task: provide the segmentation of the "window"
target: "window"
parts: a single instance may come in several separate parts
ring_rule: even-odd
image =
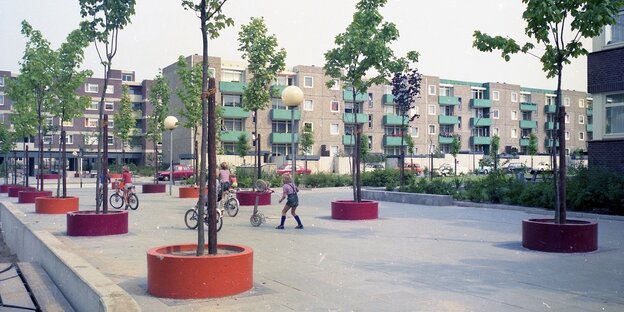
[[[222,72],[222,76],[221,79],[222,81],[231,82],[243,82],[244,78],[243,71],[237,70],[228,70],[224,69]]]
[[[236,154],[236,147],[237,143],[231,142],[223,142],[221,143],[223,151],[227,155],[232,155]]]
[[[397,116],[401,115],[400,114],[399,107],[398,105],[384,105],[383,107],[384,111],[384,115]]]
[[[339,124],[330,124],[330,135],[339,135]]]
[[[98,93],[99,91],[99,86],[96,84],[87,83],[85,86],[85,92],[88,93]]]
[[[419,129],[416,127],[411,127],[411,136],[414,137],[418,137],[419,135]]]
[[[520,96],[520,102],[526,103],[530,103],[531,101],[531,94],[529,93],[522,93],[521,91]]]
[[[512,92],[511,95],[511,102],[518,102],[518,93]]]
[[[547,94],[545,99],[546,103],[544,104],[549,105],[555,105],[556,103],[556,95],[551,94]]]
[[[428,128],[428,134],[436,134],[436,126],[434,125],[429,125]]]
[[[108,129],[110,129],[114,128],[114,120],[109,119],[108,122]]]
[[[87,107],[87,110],[98,110],[99,106],[99,102],[97,101],[91,101],[91,105]]]
[[[236,119],[224,118],[222,124],[223,128],[227,131],[244,131],[244,119]]]
[[[4,100],[4,93],[2,92],[0,92],[0,106],[3,106],[5,101]]]
[[[122,81],[134,81],[133,76],[131,73],[122,73]]]
[[[516,129],[511,129],[511,138],[518,138],[518,130]]]
[[[620,43],[624,42],[624,10],[621,10],[615,17],[615,24],[605,27],[605,44],[607,45]]]
[[[624,94],[614,94],[606,97],[605,112],[605,135],[616,134],[624,134]]]
[[[570,117],[567,113],[565,116],[565,122],[566,124],[570,123]]]
[[[484,97],[484,89],[482,88],[471,88],[471,93],[472,99],[483,99]]]
[[[428,114],[431,115],[436,115],[436,105],[428,105]]]
[[[273,121],[272,124],[272,132],[275,133],[291,133],[291,125],[290,121]]]
[[[497,109],[493,109],[491,113],[492,119],[499,119],[499,110]]]
[[[580,108],[584,108],[585,106],[585,99],[579,99],[578,103],[579,107]]]
[[[63,122],[63,126],[66,127],[73,127],[73,118],[72,120],[64,121]]]
[[[43,144],[46,145],[52,145],[53,141],[53,139],[51,135],[47,135],[43,137]]]
[[[74,136],[72,135],[67,135],[66,138],[66,144],[74,144]]]
[[[303,110],[308,111],[313,111],[313,101],[311,100],[304,100],[303,105]]]
[[[208,70],[208,77],[211,78],[216,78],[216,69],[212,67],[209,67]]]
[[[313,77],[311,76],[304,76],[304,88],[313,88],[314,83],[313,82]]]
[[[5,122],[5,118],[4,114],[0,114],[0,123],[4,123]],[[13,125],[10,126],[13,127]]]
[[[50,127],[54,125],[54,117],[46,117],[45,124],[46,126]]]
[[[585,116],[583,115],[579,115],[578,118],[578,123],[580,124],[584,124],[585,122]]]
[[[222,106],[229,107],[242,107],[242,96],[240,95],[223,94],[222,97]]]
[[[511,120],[518,120],[518,112],[516,111],[511,111]]]
[[[107,85],[106,92],[106,94],[113,94],[114,92],[114,85]]]
[[[363,110],[361,106],[362,103],[358,103],[346,102],[344,106],[344,113],[357,113],[355,114],[362,112]]]
[[[340,105],[339,101],[335,100],[332,100],[330,103],[330,111],[333,112],[339,112],[340,110]]]
[[[369,108],[373,108],[373,103],[374,105],[373,98],[373,93],[368,93],[368,106]]]
[[[497,101],[499,101],[500,97],[500,92],[498,91],[493,91],[492,94],[492,100]],[[513,98],[513,94],[515,93],[512,93],[512,100]]]
[[[106,102],[103,104],[105,105],[104,108],[106,111],[112,111],[114,110],[114,106],[113,102]]]
[[[303,127],[303,132],[313,132],[313,123],[308,122],[304,122]]]
[[[570,140],[570,134],[567,130],[565,133],[565,140]]]
[[[585,133],[583,132],[579,132],[578,135],[578,137],[580,141],[584,141],[585,139]]]
[[[373,118],[372,114],[368,114],[368,127],[371,128],[373,127]]]
[[[0,76],[0,87],[4,87],[5,85],[4,81],[4,77],[2,76]]]
[[[96,127],[97,127],[98,123],[98,119],[96,118],[85,118],[85,127],[91,127],[89,128]]]
[[[114,145],[114,140],[113,136],[107,136],[107,144],[110,145]]]
[[[453,87],[451,86],[444,85],[440,85],[439,88],[439,95],[442,96],[453,96]]]
[[[563,105],[566,106],[570,106],[570,99],[569,97],[565,97],[564,100],[564,101]]]
[[[493,135],[500,136],[500,133],[499,128],[494,128],[493,131]]]
[[[332,156],[337,156],[339,153],[339,146],[330,146],[331,157]]]
[[[431,95],[436,95],[436,86],[434,85],[429,85],[428,88],[428,94]]]

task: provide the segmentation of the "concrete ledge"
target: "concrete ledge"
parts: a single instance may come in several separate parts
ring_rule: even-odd
[[[370,200],[394,202],[412,204],[435,206],[452,206],[454,203],[452,196],[446,195],[425,194],[413,193],[396,192],[376,190],[366,190],[362,189],[362,198]]]
[[[81,257],[72,252],[68,247],[47,231],[37,230],[33,231],[25,225],[24,219],[28,217],[10,203],[2,202],[0,206],[0,222],[5,242],[11,250],[15,251],[20,261],[35,262],[43,268],[68,300],[74,309],[78,311],[140,311],[138,304],[131,296]]]

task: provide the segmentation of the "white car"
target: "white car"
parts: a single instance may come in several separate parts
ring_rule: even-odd
[[[454,165],[446,163],[441,165],[438,169],[439,173],[443,176],[452,176],[455,170],[455,165]],[[469,173],[469,169],[458,164],[456,165],[457,171],[457,175],[465,175]]]

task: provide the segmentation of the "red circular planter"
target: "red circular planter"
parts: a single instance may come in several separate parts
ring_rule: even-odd
[[[33,187],[19,186],[12,186],[14,187],[9,187],[7,193],[8,191],[8,197],[18,197],[20,191],[33,191],[37,190]]]
[[[163,246],[150,249],[147,253],[147,282],[148,292],[153,296],[166,298],[183,299],[215,298],[234,295],[250,290],[253,285],[253,250],[248,246],[219,244],[217,248],[220,252],[216,255],[195,256],[196,244],[188,244],[184,245],[177,245]],[[206,244],[205,249],[209,249]]]
[[[18,203],[35,203],[35,199],[39,197],[47,197],[52,196],[52,192],[50,191],[39,191],[23,190],[19,192],[18,193]]]
[[[594,222],[578,220],[567,220],[566,224],[556,224],[553,219],[530,219],[522,221],[522,243],[523,247],[533,250],[548,252],[570,253],[581,252],[589,252],[597,250],[598,246],[598,224]]]
[[[109,174],[110,179],[122,179],[123,175],[121,174]]]
[[[35,212],[42,214],[64,214],[70,212],[79,210],[79,197],[37,197],[35,200]]]
[[[142,193],[165,193],[166,191],[166,184],[143,184],[142,187]]]
[[[179,197],[182,198],[198,198],[199,196],[199,187],[180,187],[179,190]],[[207,189],[204,190],[205,194],[207,195]]]
[[[94,211],[75,211],[67,213],[67,235],[72,236],[100,236],[124,234],[128,233],[128,211],[110,211],[106,214],[100,213],[98,214]]]
[[[254,206],[256,201],[256,196],[258,199],[258,205],[260,206],[267,205],[271,205],[271,192],[243,191],[236,191],[236,197],[238,200],[240,206]]]
[[[331,205],[332,215],[332,219],[343,220],[359,220],[378,219],[378,202],[374,201],[364,201],[358,202],[346,200],[341,200],[337,201],[332,201]]]
[[[36,178],[39,179],[40,179],[42,176],[44,180],[49,179],[53,179],[55,180],[59,178],[59,174],[44,174],[40,175],[37,175]]]
[[[0,193],[8,193],[8,188],[11,187],[16,187],[21,186],[23,185],[11,184],[2,184],[4,185],[0,185]]]

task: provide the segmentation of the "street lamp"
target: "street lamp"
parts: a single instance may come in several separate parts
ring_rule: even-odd
[[[173,175],[173,151],[172,144],[173,146],[172,134],[173,130],[177,127],[178,123],[178,119],[174,116],[167,116],[164,121],[164,125],[165,129],[170,131],[170,185],[170,195],[172,195],[172,190],[174,182]]]
[[[83,186],[82,181],[82,151],[78,152],[73,150],[72,155],[77,158],[78,162],[77,171],[78,169],[80,184],[80,188],[84,187]]]
[[[302,91],[299,87],[295,86],[287,86],[283,91],[281,97],[283,101],[286,106],[291,107],[291,151],[292,157],[291,174],[294,182],[296,171],[296,160],[295,137],[294,117],[295,113],[294,108],[300,105],[303,101],[304,96]]]

